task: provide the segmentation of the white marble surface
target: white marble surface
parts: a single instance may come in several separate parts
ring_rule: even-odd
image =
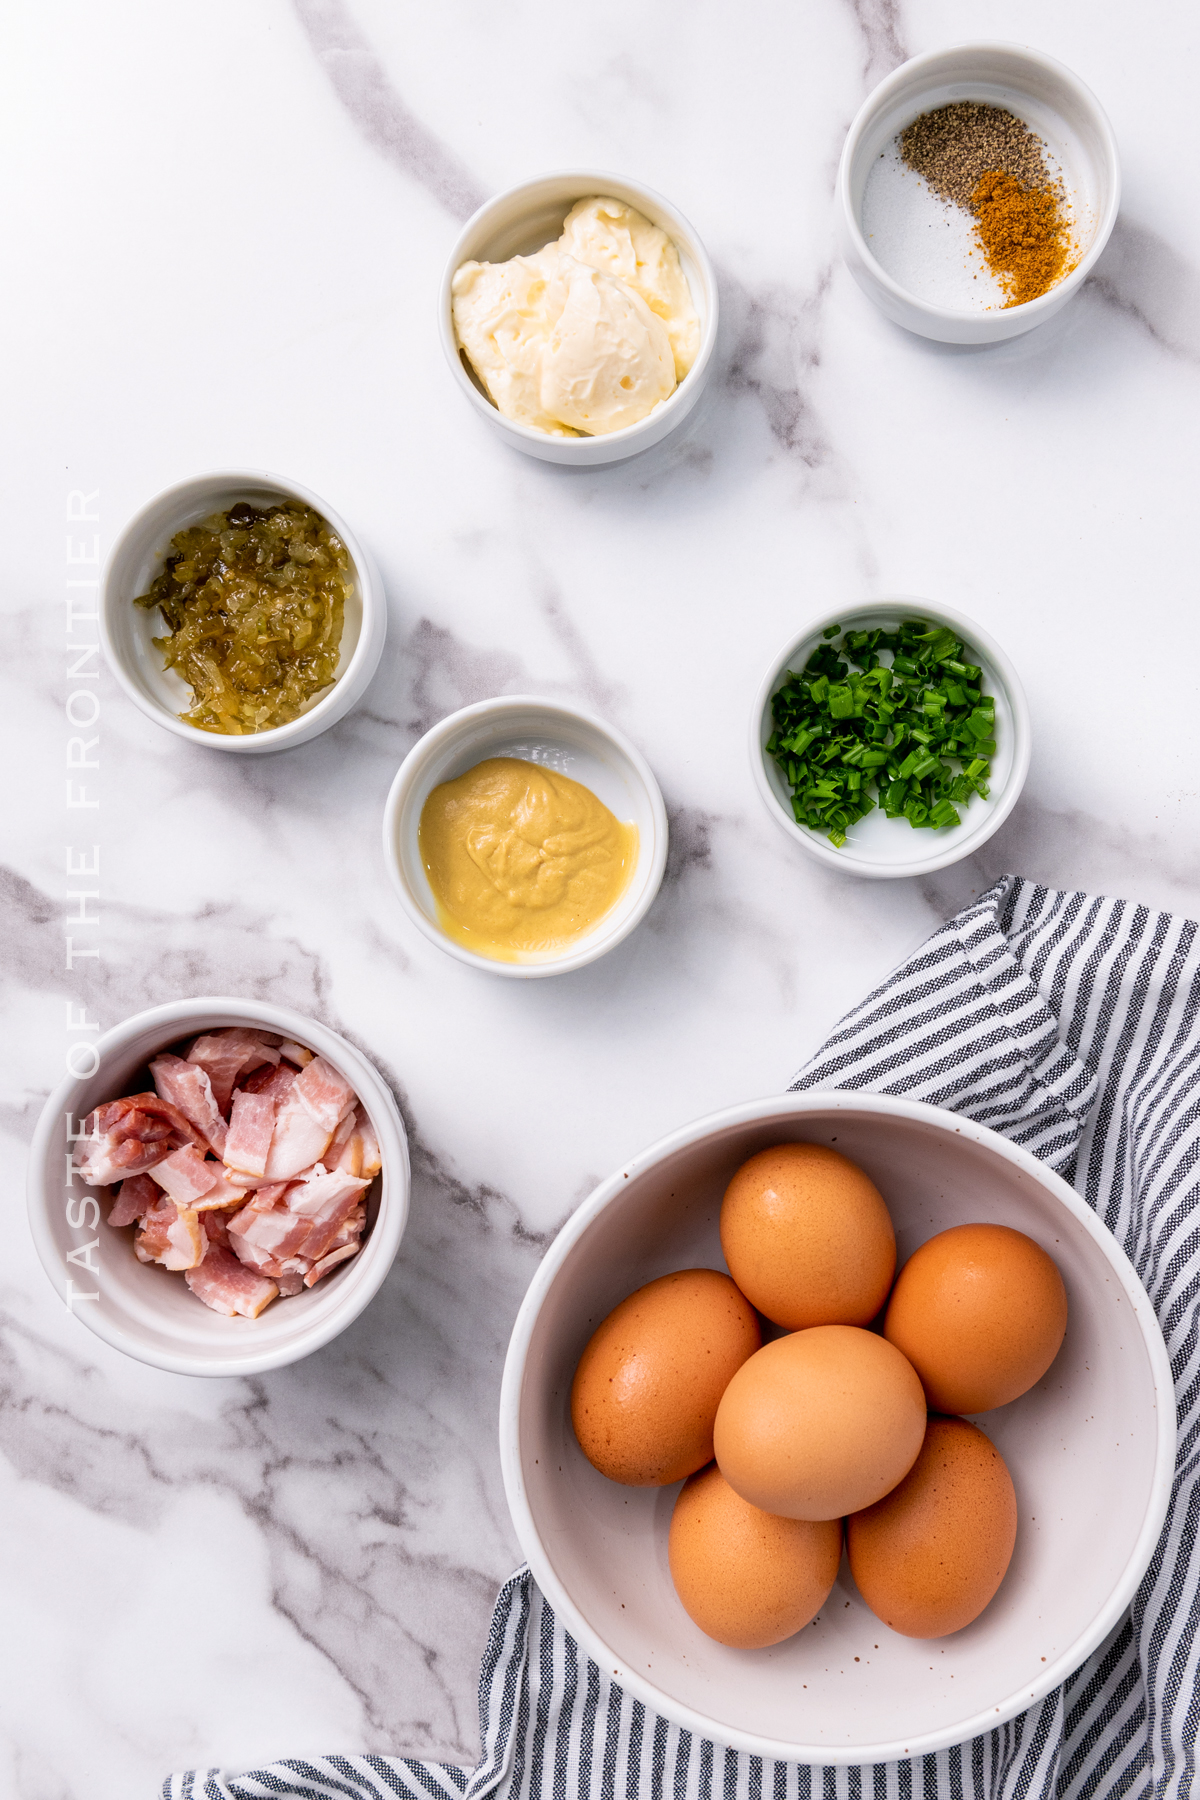
[[[212,0],[21,3],[4,63],[6,304],[5,513],[4,1125],[10,1237],[4,1268],[0,1545],[7,1653],[0,1691],[0,1794],[24,1800],[148,1800],[166,1769],[363,1746],[474,1759],[476,1664],[495,1588],[517,1559],[496,1465],[494,1414],[509,1323],[546,1239],[602,1173],[687,1117],[782,1086],[844,1008],[1001,868],[1195,911],[1197,898],[1195,511],[1200,215],[1193,198],[1196,14],[1179,0],[1150,0],[1132,16],[1112,0],[815,0],[806,7],[458,0]],[[68,1314],[37,1264],[22,1222],[22,1148],[64,1060],[68,1003],[108,1026],[154,1000],[201,991],[272,996],[352,1034],[395,1080],[416,1152],[413,1222],[384,1292],[341,1341],[286,1373],[243,1383],[174,1379],[113,1354]],[[390,645],[364,705],[318,742],[275,759],[227,759],[156,730],[102,677],[95,811],[65,808],[65,583],[68,492],[99,490],[100,524],[71,530],[76,551],[101,550],[148,495],[191,472],[241,464],[289,472],[344,512],[379,557],[391,605]],[[832,251],[831,184],[844,129],[870,84],[907,54],[969,36],[1024,37],[1073,65],[1109,108],[1125,158],[1125,211],[1101,273],[1052,326],[996,350],[946,351],[891,328],[856,290]],[[575,163],[631,172],[674,198],[704,235],[723,285],[719,369],[685,437],[627,466],[577,476],[509,453],[454,395],[434,336],[435,279],[461,219],[482,196],[538,170]],[[670,879],[646,924],[610,958],[572,977],[520,985],[468,973],[410,930],[387,886],[377,843],[381,804],[398,762],[423,729],[458,704],[507,689],[578,697],[628,730],[657,770],[674,818]],[[805,860],[760,808],[745,762],[746,711],[767,661],[811,610],[887,591],[923,594],[972,614],[1005,645],[1027,681],[1037,742],[1025,799],[979,860],[922,883],[859,883]],[[99,886],[98,957],[64,969],[66,891]],[[65,847],[97,844],[100,880],[68,880]]]

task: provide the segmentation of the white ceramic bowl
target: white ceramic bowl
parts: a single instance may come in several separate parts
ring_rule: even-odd
[[[439,297],[439,332],[452,377],[469,405],[510,445],[538,459],[576,467],[591,467],[623,460],[651,447],[677,428],[693,409],[707,382],[716,341],[719,309],[716,279],[704,246],[688,220],[667,199],[641,184],[607,172],[585,170],[550,173],[516,185],[487,201],[466,223],[451,252],[442,279]],[[565,217],[577,200],[594,196],[615,198],[630,204],[666,232],[676,245],[700,323],[700,345],[695,363],[673,394],[636,425],[595,437],[558,438],[518,423],[500,413],[464,360],[453,325],[451,284],[458,267],[470,260],[497,262],[538,251],[560,236]]]
[[[36,1247],[54,1289],[78,1319],[113,1347],[156,1367],[187,1375],[244,1376],[282,1367],[312,1353],[343,1331],[365,1308],[383,1283],[397,1252],[408,1214],[410,1178],[406,1133],[391,1092],[368,1058],[336,1033],[288,1008],[221,997],[178,1000],[141,1012],[99,1038],[91,1056],[82,1042],[70,1053],[73,1066],[92,1071],[79,1077],[69,1074],[46,1103],[34,1135],[27,1177],[29,1219]],[[179,1274],[136,1261],[127,1231],[111,1231],[105,1221],[107,1206],[87,1204],[105,1191],[63,1177],[71,1149],[68,1137],[98,1104],[152,1086],[145,1067],[155,1054],[203,1031],[228,1025],[254,1025],[286,1036],[325,1057],[353,1085],[376,1131],[383,1169],[367,1198],[368,1228],[359,1254],[305,1293],[275,1300],[258,1319],[225,1318],[195,1299]]]
[[[260,471],[235,471],[196,476],[160,493],[129,522],[113,547],[104,572],[101,589],[100,634],[108,664],[128,696],[145,715],[177,735],[211,749],[244,755],[268,753],[308,742],[342,718],[362,696],[380,661],[386,636],[387,614],[381,580],[371,557],[340,516],[319,496],[291,481]],[[317,510],[344,542],[355,574],[355,591],[345,604],[341,654],[335,681],[291,722],[251,735],[230,735],[199,730],[179,715],[192,705],[192,688],[168,668],[151,640],[165,633],[161,613],[132,604],[161,571],[173,534],[243,500],[260,507],[282,497],[297,500]]]
[[[463,963],[490,974],[527,979],[564,973],[580,968],[615,947],[638,925],[655,898],[665,869],[668,831],[664,801],[650,766],[624,734],[590,714],[564,703],[524,695],[485,700],[448,716],[421,738],[401,765],[387,798],[383,823],[383,853],[395,890],[409,918],[430,941]],[[421,811],[433,787],[460,776],[486,757],[510,756],[542,764],[587,786],[619,819],[635,823],[639,836],[638,861],[624,894],[596,927],[564,952],[514,963],[477,955],[447,935],[439,923],[437,905],[421,859],[418,836]]]
[[[1166,1516],[1175,1455],[1175,1408],[1170,1363],[1150,1304],[1124,1254],[1093,1213],[1063,1181],[1017,1146],[970,1121],[917,1102],[858,1093],[813,1093],[759,1100],[701,1120],[652,1146],[603,1183],[561,1231],[535,1275],[514,1327],[503,1379],[500,1424],[503,1475],[516,1533],[542,1592],[583,1649],[637,1699],[689,1730],[759,1756],[812,1764],[892,1761],[953,1745],[1013,1717],[1063,1681],[1118,1623],[1149,1563]],[[637,1489],[608,1482],[582,1456],[570,1427],[569,1392],[578,1357],[599,1321],[630,1291],[664,1273],[690,1266],[723,1268],[717,1224],[722,1192],[741,1161],[770,1144],[793,1139],[832,1143],[868,1171],[888,1200],[903,1261],[929,1236],[958,1223],[993,1220],[1026,1232],[1051,1253],[1067,1285],[1070,1313],[1065,1343],[1050,1371],[1030,1393],[979,1420],[1005,1458],[1015,1483],[1020,1520],[1013,1561],[995,1600],[972,1626],[937,1642],[919,1642],[891,1632],[864,1606],[844,1563],[831,1597],[813,1624],[772,1650],[739,1651],[715,1643],[692,1624],[673,1592],[667,1558],[667,1528],[679,1488]]]
[[[952,343],[977,344],[999,342],[1029,330],[1057,314],[1088,277],[1111,235],[1121,199],[1117,145],[1107,118],[1092,92],[1063,64],[1025,45],[987,42],[964,44],[918,56],[894,71],[867,98],[851,125],[842,154],[837,181],[839,237],[845,261],[858,284],[889,318],[921,336]],[[1042,297],[1015,307],[984,311],[961,303],[943,304],[930,297],[962,267],[970,226],[964,215],[961,236],[929,228],[941,224],[941,203],[918,194],[918,178],[911,174],[904,189],[893,182],[877,201],[867,178],[887,176],[878,167],[899,132],[924,112],[969,99],[1013,111],[1040,136],[1061,168],[1073,211],[1076,240],[1084,253],[1075,269]],[[926,295],[914,290],[922,280],[929,283]],[[945,266],[938,260],[947,245]]]
[[[976,852],[1010,815],[1028,775],[1032,737],[1027,701],[1016,670],[1000,647],[970,619],[915,596],[886,597],[828,613],[810,623],[772,662],[757,692],[750,719],[750,760],[754,782],[771,815],[794,841],[827,866],[868,878],[912,877],[942,868]],[[923,618],[949,627],[962,639],[982,673],[981,690],[996,699],[997,743],[987,801],[977,795],[961,808],[961,824],[945,830],[914,829],[905,821],[888,819],[878,806],[850,829],[845,846],[836,849],[827,837],[796,823],[784,777],[765,747],[773,731],[772,698],[789,670],[800,671],[823,638],[824,629],[836,623],[844,629],[894,628],[907,618]]]

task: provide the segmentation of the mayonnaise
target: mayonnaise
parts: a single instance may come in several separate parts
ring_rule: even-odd
[[[579,200],[566,217],[559,247],[589,266],[618,277],[637,293],[666,326],[674,358],[676,380],[681,382],[693,365],[699,348],[699,322],[674,242],[661,230],[628,204],[606,197]]]
[[[456,271],[452,283],[452,310],[457,339],[499,411],[516,421],[552,435],[602,435],[638,422],[671,393],[692,366],[699,344],[699,324],[674,243],[638,211],[614,199],[595,198],[579,201],[567,216],[561,238],[535,254],[496,264],[467,262]]]

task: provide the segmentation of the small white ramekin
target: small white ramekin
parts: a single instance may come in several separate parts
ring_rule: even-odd
[[[360,700],[378,665],[386,639],[387,611],[381,580],[371,556],[343,520],[322,498],[296,483],[263,471],[232,471],[192,477],[160,493],[136,514],[114,543],[101,584],[100,633],[107,662],[127,695],[146,716],[179,736],[211,749],[244,755],[273,752],[310,741],[341,719]],[[160,571],[175,533],[243,500],[260,507],[282,497],[298,501],[318,511],[345,544],[355,574],[355,592],[346,602],[339,666],[334,682],[293,721],[255,734],[233,735],[199,730],[179,716],[192,705],[191,688],[168,668],[151,640],[164,634],[161,613],[132,604]]]
[[[1030,47],[1011,43],[980,42],[954,46],[915,57],[886,77],[865,101],[851,125],[842,154],[837,180],[839,240],[844,259],[858,285],[890,319],[919,335],[949,343],[982,344],[1002,341],[1026,332],[1057,314],[1088,278],[1108,240],[1118,215],[1121,184],[1118,151],[1110,123],[1092,91],[1062,63]],[[1062,167],[1068,188],[1074,190],[1076,229],[1088,246],[1076,268],[1042,297],[1020,305],[988,311],[961,311],[934,304],[907,291],[875,260],[862,229],[862,208],[867,176],[873,164],[907,125],[927,111],[960,101],[979,101],[1012,111],[1041,136]]]
[[[976,852],[1012,812],[1029,772],[1032,738],[1028,705],[1019,677],[1004,651],[969,618],[916,597],[884,597],[828,613],[814,620],[773,660],[758,690],[751,713],[749,751],[753,780],[768,810],[784,831],[808,853],[831,868],[869,878],[913,877],[936,871]],[[845,846],[836,849],[828,838],[796,823],[787,786],[766,745],[773,731],[772,699],[789,670],[801,671],[831,625],[847,629],[894,628],[909,618],[923,618],[952,629],[982,669],[982,690],[996,699],[997,745],[987,801],[976,796],[962,808],[961,824],[943,831],[915,830],[904,820],[887,819],[878,806],[850,829]]]
[[[469,405],[512,446],[536,458],[575,467],[592,467],[623,460],[651,447],[677,428],[693,409],[707,382],[717,335],[719,304],[715,275],[704,246],[688,220],[662,195],[627,178],[600,171],[568,171],[551,173],[523,182],[491,198],[468,220],[449,255],[439,291],[439,332],[451,375]],[[694,365],[674,392],[639,423],[615,432],[589,437],[555,437],[502,416],[466,364],[453,327],[451,284],[456,271],[465,261],[503,261],[540,250],[560,236],[565,216],[579,199],[609,196],[633,206],[667,234],[676,245],[700,323],[700,346]]]
[[[81,1040],[70,1059],[89,1073],[67,1076],[47,1102],[36,1128],[27,1169],[28,1214],[35,1246],[56,1293],[78,1319],[110,1345],[147,1364],[179,1374],[230,1377],[261,1373],[293,1363],[323,1346],[353,1322],[376,1294],[394,1261],[408,1217],[410,1173],[406,1131],[391,1091],[368,1058],[336,1033],[297,1012],[264,1002],[205,997],[170,1002],[139,1013],[100,1037],[90,1053]],[[151,1085],[146,1064],[159,1052],[203,1031],[230,1025],[252,1025],[283,1035],[325,1057],[353,1086],[376,1131],[382,1159],[382,1174],[367,1196],[368,1229],[360,1253],[305,1293],[275,1300],[258,1319],[227,1318],[209,1309],[192,1294],[179,1274],[136,1260],[128,1233],[108,1229],[98,1190],[69,1175],[71,1140],[93,1107]]]
[[[624,734],[590,714],[565,703],[528,696],[502,696],[464,708],[436,724],[410,751],[391,785],[383,818],[383,853],[392,882],[409,919],[431,942],[466,965],[489,974],[526,979],[562,974],[583,967],[615,947],[641,922],[659,890],[666,863],[668,827],[663,797],[649,765]],[[594,929],[564,952],[518,962],[501,961],[472,952],[444,932],[421,856],[418,835],[422,809],[433,788],[468,771],[482,760],[503,755],[540,763],[588,787],[619,819],[636,824],[639,837],[638,861],[625,892]]]
[[[695,1735],[771,1760],[817,1764],[885,1763],[930,1754],[1003,1724],[1059,1686],[1117,1626],[1155,1553],[1171,1496],[1177,1438],[1172,1370],[1154,1312],[1128,1258],[1096,1213],[1045,1163],[983,1125],[909,1098],[813,1090],[742,1104],[688,1124],[620,1166],[570,1217],[536,1269],[511,1333],[500,1397],[500,1462],[514,1530],[540,1588],[571,1637],[632,1697]],[[608,1480],[586,1461],[571,1428],[570,1393],[579,1356],[601,1320],[636,1287],[677,1269],[725,1267],[719,1236],[721,1197],[739,1164],[762,1149],[791,1139],[834,1144],[876,1182],[892,1215],[902,1262],[931,1235],[964,1222],[995,1222],[1025,1232],[1048,1251],[1064,1277],[1070,1310],[1066,1339],[1054,1364],[1032,1391],[979,1421],[1009,1466],[1021,1507],[1016,1549],[1000,1592],[976,1622],[934,1644],[890,1632],[868,1611],[844,1566],[831,1596],[811,1626],[768,1650],[731,1649],[705,1636],[687,1615],[672,1588],[666,1540],[678,1488],[627,1487]]]

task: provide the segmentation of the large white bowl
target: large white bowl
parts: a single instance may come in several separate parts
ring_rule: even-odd
[[[442,720],[418,741],[397,772],[384,809],[383,854],[394,888],[410,920],[431,942],[470,967],[495,975],[527,979],[566,973],[582,967],[615,947],[641,922],[657,894],[665,868],[668,839],[667,813],[657,781],[642,755],[624,734],[591,714],[568,704],[529,696],[501,696],[464,708]],[[561,952],[529,956],[518,962],[502,961],[473,952],[444,932],[420,852],[419,829],[422,810],[432,788],[465,773],[483,759],[502,756],[540,763],[588,787],[620,820],[635,823],[639,837],[638,858],[628,885],[612,909],[590,931]]]
[[[772,662],[761,683],[751,711],[749,748],[752,776],[767,809],[792,840],[826,866],[867,878],[915,877],[940,869],[976,852],[1009,816],[1024,786],[1030,766],[1032,735],[1028,704],[1017,672],[1002,648],[971,619],[913,596],[876,599],[815,618]],[[996,700],[997,747],[986,801],[977,795],[961,808],[960,824],[943,830],[913,829],[906,820],[889,819],[878,806],[850,828],[844,846],[836,848],[826,836],[796,822],[786,781],[766,746],[774,729],[772,699],[790,670],[801,671],[831,625],[847,629],[894,628],[904,620],[916,617],[949,627],[962,640],[981,671],[981,690]]]
[[[1093,1213],[1063,1181],[1017,1146],[964,1118],[910,1100],[853,1093],[815,1092],[757,1101],[702,1119],[654,1145],[604,1182],[562,1229],[535,1276],[514,1327],[503,1380],[500,1420],[502,1468],[515,1530],[541,1589],[582,1648],[636,1698],[685,1728],[759,1756],[810,1763],[884,1762],[938,1750],[1004,1722],[1056,1687],[1103,1640],[1127,1608],[1159,1538],[1170,1496],[1175,1450],[1175,1403],[1170,1366],[1153,1310],[1127,1258]],[[974,1624],[945,1639],[925,1643],[893,1634],[866,1608],[843,1565],[831,1598],[813,1624],[772,1650],[734,1651],[702,1635],[673,1594],[667,1559],[667,1527],[678,1489],[636,1489],[609,1482],[587,1463],[572,1434],[568,1397],[577,1360],[594,1328],[625,1295],[656,1276],[691,1265],[723,1268],[717,1223],[723,1190],[743,1159],[784,1139],[832,1143],[866,1170],[888,1200],[903,1261],[929,1236],[958,1223],[993,1220],[1024,1231],[1049,1251],[1063,1275],[1071,1307],[1065,1344],[1045,1378],[1025,1396],[979,1420],[1007,1461],[1017,1491],[1019,1523],[1014,1559],[996,1598]]]
[[[313,492],[295,483],[262,471],[234,471],[195,476],[160,493],[136,514],[113,545],[101,584],[100,633],[106,659],[126,694],[146,716],[176,734],[208,748],[243,755],[273,752],[310,741],[341,719],[362,696],[379,663],[386,639],[387,613],[382,584],[372,557],[341,517]],[[294,721],[253,734],[235,735],[200,730],[179,716],[193,704],[191,687],[166,665],[151,640],[165,631],[160,612],[133,605],[134,598],[146,592],[161,569],[175,533],[243,500],[260,507],[281,498],[296,500],[318,511],[345,544],[355,575],[354,593],[346,600],[339,662],[333,685],[312,700]]]
[[[441,341],[456,387],[478,415],[513,447],[538,459],[576,467],[592,467],[623,460],[650,448],[676,429],[693,409],[707,382],[717,335],[719,304],[715,275],[703,244],[689,221],[661,194],[627,178],[601,171],[554,172],[521,183],[491,198],[467,221],[450,254],[440,284],[438,322]],[[675,243],[700,323],[700,347],[694,364],[676,390],[640,422],[615,432],[587,437],[555,437],[501,415],[464,359],[453,325],[451,284],[456,270],[467,260],[497,262],[537,252],[560,236],[566,215],[579,199],[609,196],[635,207]]]
[[[36,1247],[54,1290],[78,1319],[113,1347],[156,1367],[187,1375],[240,1376],[276,1369],[310,1354],[342,1332],[373,1299],[395,1259],[408,1215],[410,1176],[406,1134],[394,1098],[373,1064],[358,1050],[328,1028],[285,1007],[226,998],[196,998],[162,1004],[132,1017],[99,1038],[92,1053],[81,1041],[69,1059],[87,1075],[68,1075],[47,1102],[34,1133],[27,1178],[29,1220]],[[225,1318],[195,1299],[180,1275],[136,1260],[128,1232],[109,1230],[98,1190],[69,1175],[70,1137],[96,1105],[153,1086],[145,1067],[155,1054],[199,1033],[229,1025],[252,1025],[281,1034],[325,1057],[352,1084],[374,1127],[381,1149],[382,1173],[367,1196],[368,1228],[360,1254],[301,1295],[276,1299],[258,1319]]]
[[[1112,232],[1121,202],[1119,157],[1111,125],[1093,93],[1064,64],[1026,45],[982,41],[955,46],[917,56],[891,73],[866,99],[851,125],[842,154],[837,181],[839,240],[845,261],[856,282],[889,318],[919,335],[953,344],[996,343],[1026,332],[1057,314],[1089,277]],[[863,225],[864,196],[870,171],[905,127],[926,111],[969,99],[1013,111],[1040,136],[1060,165],[1073,206],[1076,237],[1084,253],[1074,270],[1040,298],[1009,308],[962,310],[934,303],[902,286],[874,255]]]

